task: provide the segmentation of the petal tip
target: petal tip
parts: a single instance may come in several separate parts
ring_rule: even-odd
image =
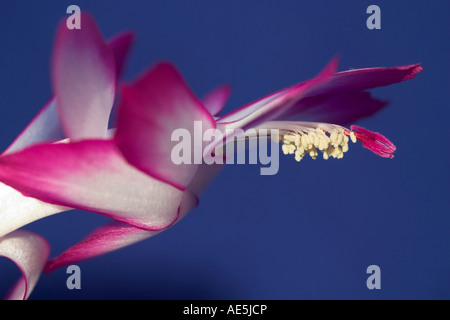
[[[417,74],[424,70],[421,64],[421,63],[420,63],[410,66],[410,73],[405,75],[404,79],[402,80],[409,80],[415,78]]]

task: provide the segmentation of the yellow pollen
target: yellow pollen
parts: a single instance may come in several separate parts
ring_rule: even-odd
[[[329,133],[319,128],[313,129],[308,128],[298,132],[291,132],[280,137],[280,141],[283,143],[282,150],[284,154],[295,154],[295,161],[301,161],[307,153],[311,158],[316,159],[320,150],[323,154],[323,159],[327,160],[330,157],[339,159],[343,157],[344,153],[349,150],[348,141],[356,142],[356,137],[354,132],[350,132],[349,137],[344,134],[344,129],[334,128]]]

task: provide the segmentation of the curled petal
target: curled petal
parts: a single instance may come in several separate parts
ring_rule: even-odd
[[[59,256],[49,261],[45,268],[45,272],[49,273],[63,266],[69,265],[104,254],[108,253],[133,244],[156,235],[162,231],[150,231],[138,228],[122,222],[115,221],[97,229],[79,243],[71,247],[65,251]],[[180,214],[176,222],[183,218],[186,214],[197,206],[198,202],[198,198],[191,192],[186,190],[183,195],[183,199],[179,207]]]
[[[59,26],[55,42],[52,60],[52,82],[57,104],[63,127],[68,137],[75,140],[86,138],[100,138],[105,137],[107,132],[110,112],[114,102],[116,82],[116,72],[114,59],[110,48],[103,38],[93,18],[87,14],[82,14],[82,29],[68,30],[64,20]]]
[[[6,300],[14,300],[27,299],[31,293],[37,282],[50,252],[50,249],[46,241],[41,237],[35,233],[23,230],[17,230],[9,234],[0,238],[0,255],[10,259],[18,266],[22,273],[22,278],[20,278],[6,296]]]
[[[185,83],[177,70],[171,65],[167,63],[161,63],[148,72],[136,82],[130,86],[124,87],[122,91],[122,100],[119,106],[117,129],[115,136],[116,143],[128,162],[142,171],[160,180],[167,182],[180,189],[184,190],[194,175],[197,168],[193,161],[189,164],[174,164],[172,157],[172,151],[177,142],[171,138],[175,130],[184,130],[190,138],[198,134],[202,136],[204,131],[211,128],[215,128],[215,123],[212,117],[194,95]],[[202,149],[200,144],[200,158]]]
[[[128,164],[117,149],[113,141],[109,140],[85,140],[74,143],[44,144],[30,147],[22,151],[0,157],[0,180],[23,194],[52,204],[96,212],[138,227],[150,230],[158,230],[168,227],[178,218],[178,209],[183,192],[178,189],[145,174]]]

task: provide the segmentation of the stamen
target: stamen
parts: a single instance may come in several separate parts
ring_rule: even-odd
[[[348,151],[348,145],[350,132],[344,128],[337,126],[322,125],[331,131],[326,131],[321,128],[309,128],[305,127],[298,131],[290,131],[281,137],[281,141],[283,141],[282,149],[284,154],[295,154],[295,161],[301,161],[307,153],[312,159],[316,159],[320,150],[323,154],[323,158],[327,159],[331,157],[339,159],[342,158],[344,153]],[[351,137],[352,141],[354,142],[357,140]]]

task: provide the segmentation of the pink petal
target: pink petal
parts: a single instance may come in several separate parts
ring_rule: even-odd
[[[416,75],[424,69],[418,64],[414,64],[410,65],[391,67],[367,68],[360,69],[356,69],[337,73],[327,82],[315,88],[308,93],[307,97],[329,94],[334,94],[353,91],[359,91],[366,90],[378,87],[386,86],[414,78]]]
[[[119,106],[117,129],[115,137],[116,142],[128,162],[142,171],[160,180],[167,182],[180,189],[184,190],[194,175],[197,167],[195,164],[174,164],[171,157],[172,148],[180,142],[170,140],[175,129],[186,129],[190,134],[194,145],[196,132],[193,122],[198,121],[202,127],[199,134],[203,135],[204,131],[210,128],[215,128],[215,123],[211,116],[189,89],[176,69],[168,63],[160,63],[148,72],[136,82],[130,86],[124,87],[122,91],[122,100]],[[202,149],[200,144],[200,158]]]
[[[115,221],[99,228],[93,232],[87,237],[79,243],[71,247],[65,251],[59,256],[49,261],[45,268],[45,272],[49,273],[63,266],[72,264],[104,254],[108,253],[133,244],[159,234],[163,230],[157,231],[149,231],[132,226],[122,222]],[[196,207],[198,203],[198,199],[194,194],[189,191],[185,191],[179,210],[180,214],[176,222],[183,218],[187,213]]]
[[[386,106],[388,102],[372,98],[370,92],[360,91],[345,93],[338,93],[330,95],[323,95],[307,97],[300,100],[296,105],[292,107],[286,115],[286,118],[290,120],[322,122],[338,124],[344,126],[355,122],[360,119],[371,116]]]
[[[85,140],[74,143],[45,144],[30,147],[22,151],[0,157],[0,180],[23,194],[52,204],[96,212],[145,229],[158,230],[165,228],[172,224],[178,217],[178,207],[182,198],[183,192],[165,183],[146,175],[128,164],[117,149],[113,141],[109,140]]]
[[[110,48],[103,38],[93,18],[87,14],[81,14],[82,29],[69,30],[66,26],[66,22],[62,21],[58,29],[56,37],[52,60],[52,83],[62,124],[68,137],[75,140],[84,138],[105,137],[107,132],[110,112],[113,105],[115,95],[116,77],[115,62]]]
[[[13,287],[9,292],[6,297],[7,300],[14,300],[27,299],[36,285],[49,254],[50,249],[45,239],[34,233],[22,230],[18,230],[0,238],[0,255],[10,259],[18,266],[21,271],[23,276]]]
[[[134,41],[134,34],[130,32],[125,32],[115,36],[108,41],[108,44],[112,51],[114,57],[116,68],[116,72],[117,78],[120,78],[123,72],[125,65],[127,59],[132,45]]]
[[[225,105],[228,99],[231,92],[231,87],[228,85],[223,85],[208,93],[202,100],[202,102],[205,107],[210,113],[211,115],[216,116],[221,112]]]
[[[309,92],[291,108],[286,116],[291,120],[312,121],[335,123],[342,125],[347,125],[363,118],[371,116],[388,104],[388,102],[378,100],[371,97],[369,93],[362,91],[377,87],[389,85],[413,78],[423,69],[419,64],[405,66],[384,68],[370,68],[353,70],[337,73],[332,76],[329,81],[318,86]]]

